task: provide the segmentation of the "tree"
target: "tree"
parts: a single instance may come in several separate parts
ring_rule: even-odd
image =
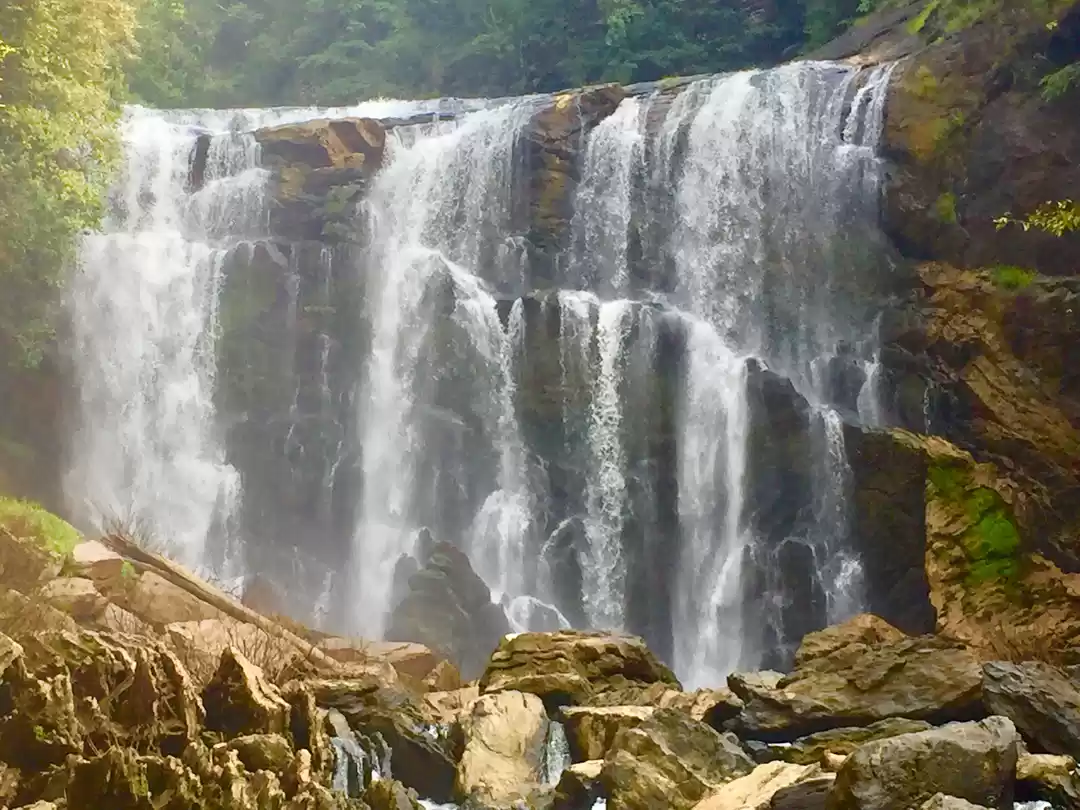
[[[123,61],[131,55],[135,40],[135,9],[131,0],[9,0],[0,7],[0,190],[0,329],[0,357],[6,362],[38,363],[53,326],[53,313],[78,230],[95,226],[102,212],[105,189],[118,154],[115,127],[119,109],[117,98],[123,87]]]

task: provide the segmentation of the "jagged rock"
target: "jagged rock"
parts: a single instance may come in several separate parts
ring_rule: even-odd
[[[747,775],[738,778],[721,787],[718,792],[694,806],[694,810],[767,810],[774,796],[778,791],[819,775],[821,770],[814,766],[808,766],[786,763],[770,763],[760,765]]]
[[[426,798],[438,803],[447,803],[453,800],[457,755],[454,743],[436,723],[436,719],[416,697],[400,687],[382,685],[378,678],[370,676],[352,680],[315,680],[308,683],[319,706],[338,710],[356,733],[370,739],[380,737],[391,748],[391,769],[394,777]]]
[[[597,693],[661,682],[677,689],[681,688],[673,673],[655,657],[639,637],[583,632],[562,631],[554,633],[524,633],[504,638],[492,656],[480,682],[481,692],[508,690],[529,692],[551,701],[585,704]]]
[[[31,598],[15,590],[0,590],[0,613],[5,631],[15,638],[22,638],[46,631],[67,630],[75,633],[79,627],[73,618],[44,601],[36,594]]]
[[[61,577],[46,583],[40,591],[40,597],[53,606],[81,622],[92,622],[102,617],[109,605],[108,600],[100,594],[91,580],[74,577]]]
[[[129,635],[138,635],[152,637],[157,635],[156,631],[148,624],[130,612],[113,603],[108,603],[98,620],[94,623],[95,627],[104,631]]]
[[[1010,718],[1027,740],[1046,752],[1080,757],[1080,691],[1072,680],[1052,666],[1037,662],[1014,664],[1002,662],[993,662],[985,665],[983,687],[985,701],[989,711]]]
[[[409,790],[399,782],[392,780],[379,780],[372,783],[368,788],[364,797],[372,810],[421,810],[421,806],[414,791]]]
[[[107,807],[111,810],[152,810],[146,768],[134,751],[123,748],[112,748],[99,756],[73,765],[67,791],[67,799],[71,807]]]
[[[0,721],[0,760],[27,773],[39,773],[65,761],[66,757],[82,752],[82,741],[69,677],[65,671],[49,677],[38,678],[29,673],[23,660],[19,657],[14,659],[4,673],[3,689],[6,703],[11,708]]]
[[[588,705],[595,707],[609,707],[630,706],[677,709],[690,715],[693,719],[705,722],[718,730],[722,728],[725,722],[737,716],[743,707],[742,701],[727,688],[703,689],[687,692],[676,689],[666,682],[656,682],[646,685],[633,685],[592,694]]]
[[[456,666],[448,661],[440,661],[424,678],[421,682],[424,691],[433,692],[444,692],[460,689],[463,685],[461,676]]]
[[[608,797],[608,807],[612,810],[648,810],[663,806],[674,810],[689,809],[731,780],[752,772],[755,766],[733,737],[726,736],[676,710],[660,709],[653,716],[636,727],[623,729],[616,738],[607,756],[601,777]]]
[[[329,638],[320,642],[319,648],[332,658],[343,663],[369,665],[375,662],[385,662],[394,668],[398,675],[419,686],[438,669],[435,681],[445,683],[444,691],[460,688],[460,675],[455,678],[456,670],[450,662],[443,660],[432,650],[422,644],[406,642],[369,642],[343,638]]]
[[[479,687],[474,684],[463,688],[444,692],[430,692],[423,697],[423,701],[427,710],[437,723],[450,724],[457,722],[462,715],[471,710],[471,706],[480,696]]]
[[[330,737],[327,731],[327,712],[318,708],[313,691],[306,684],[293,682],[287,685],[282,696],[290,705],[289,733],[294,747],[308,753],[308,766],[320,783],[328,783],[334,768],[335,756]]]
[[[592,760],[571,765],[562,774],[554,792],[553,801],[551,810],[591,810],[604,793],[600,778],[604,764],[603,760]]]
[[[294,754],[290,741],[280,734],[253,734],[235,738],[226,745],[230,750],[235,751],[241,763],[250,771],[267,770],[278,773],[283,773],[293,761]]]
[[[22,773],[16,768],[0,763],[0,806],[7,807],[13,806],[17,795],[20,782],[22,778]]]
[[[78,574],[95,582],[113,584],[120,581],[124,575],[125,566],[123,557],[99,542],[90,540],[82,542],[76,545],[72,552],[72,566]],[[133,576],[134,569],[130,569]]]
[[[1052,755],[1037,755],[1022,753],[1019,757],[1016,770],[1017,784],[1017,801],[1044,801],[1061,810],[1075,810],[1080,807],[1080,776],[1076,768],[1076,760],[1070,756]]]
[[[920,805],[938,792],[978,804],[1005,810],[1012,807],[1019,738],[1012,721],[1002,717],[992,717],[976,723],[952,723],[937,729],[894,737],[865,744],[852,753],[837,775],[829,804],[831,810],[903,810]]]
[[[231,646],[223,652],[219,666],[213,678],[203,692],[207,728],[232,737],[248,734],[283,734],[288,732],[291,708],[278,691],[265,677],[261,669],[253,664]]]
[[[515,801],[523,799],[540,780],[545,744],[549,723],[542,701],[535,695],[511,691],[481,696],[461,722],[461,730],[465,745],[457,771],[456,794],[462,801],[469,800],[487,807],[511,807]]]
[[[909,733],[914,733],[931,729],[930,723],[897,717],[880,721],[863,728],[837,728],[800,738],[788,745],[775,747],[774,753],[778,759],[793,763],[807,765],[821,763],[825,754],[830,753],[846,755],[851,753],[865,743]]]
[[[938,793],[921,805],[921,810],[985,810],[982,805],[977,805],[960,798],[953,796],[948,796],[942,793]]]
[[[656,710],[652,707],[643,706],[593,707],[567,707],[562,710],[562,719],[565,725],[572,758],[576,762],[604,759],[619,731],[625,728],[633,728],[650,718]]]
[[[439,543],[432,548],[422,568],[408,580],[409,589],[390,614],[386,635],[387,640],[416,642],[423,644],[457,664],[463,676],[470,679],[479,675],[491,651],[511,628],[501,607],[492,602],[489,588],[472,568],[466,555],[451,544]]]
[[[36,537],[22,537],[4,528],[0,533],[0,585],[30,590],[38,584],[54,579],[59,575],[63,562],[61,555],[50,549]]]
[[[895,716],[937,722],[968,719],[981,715],[982,673],[977,659],[966,649],[933,637],[904,638],[893,643],[869,644],[856,640],[820,657],[801,656],[804,665],[778,681],[764,680],[759,674],[748,677],[738,673],[729,676],[729,686],[746,704],[735,722],[744,735],[754,739],[781,742],[833,728],[869,724]]]
[[[227,648],[232,647],[261,668],[271,668],[270,672],[276,677],[281,673],[297,653],[292,645],[254,625],[223,616],[218,618],[168,624],[164,629],[171,643],[193,670],[199,670],[214,666]]]

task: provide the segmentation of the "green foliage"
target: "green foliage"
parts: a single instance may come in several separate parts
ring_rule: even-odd
[[[65,521],[33,502],[8,498],[0,496],[0,525],[17,537],[32,539],[59,555],[67,555],[81,539],[80,533]]]
[[[995,285],[1007,290],[1021,290],[1031,285],[1037,276],[1036,272],[1022,267],[1014,266],[999,265],[991,268],[991,277]]]
[[[1064,96],[1074,89],[1080,87],[1080,61],[1071,64],[1044,77],[1041,82],[1043,98],[1048,101],[1054,101]]]
[[[859,15],[896,0],[778,0],[768,3],[748,3],[743,0],[352,0],[146,0],[140,19],[141,59],[130,66],[130,88],[139,99],[158,106],[202,106],[304,104],[345,104],[377,96],[480,95],[553,91],[600,81],[635,82],[772,63],[835,37]]]
[[[1013,224],[1019,226],[1026,232],[1034,229],[1043,231],[1059,237],[1072,232],[1080,231],[1080,205],[1070,200],[1047,202],[1023,219],[1015,219],[1009,212],[995,220],[998,231]]]
[[[70,260],[76,232],[95,225],[102,212],[103,197],[117,153],[114,128],[118,113],[117,94],[123,87],[122,64],[134,45],[135,20],[132,0],[7,0],[0,8],[0,212],[0,363],[38,364],[52,332],[58,288],[63,284],[63,270]]]
[[[923,31],[927,23],[940,4],[941,0],[929,0],[922,11],[908,23],[908,29],[912,34],[917,34]]]
[[[951,192],[940,195],[935,204],[935,215],[940,222],[947,224],[955,224],[958,222],[957,201],[956,195]]]
[[[970,528],[961,536],[960,541],[968,561],[968,580],[971,584],[996,583],[1008,587],[1014,586],[1022,575],[1022,542],[1010,508],[995,490],[974,485],[967,470],[959,465],[940,462],[931,466],[928,473],[930,495],[962,508],[970,523]]]

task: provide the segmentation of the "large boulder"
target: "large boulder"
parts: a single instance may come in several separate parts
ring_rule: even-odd
[[[931,725],[923,721],[905,719],[897,717],[883,720],[861,728],[837,728],[800,738],[789,744],[775,746],[775,754],[778,758],[788,762],[806,765],[821,763],[827,753],[847,755],[853,752],[865,743],[901,735],[929,730]]]
[[[556,786],[553,797],[552,810],[591,810],[603,795],[603,789],[600,779],[604,764],[603,760],[592,760],[571,765],[562,774]]]
[[[320,119],[270,128],[256,131],[255,136],[261,147],[263,161],[275,165],[301,165],[312,169],[378,167],[381,163],[385,142],[386,132],[376,120],[360,118],[345,118],[333,120]]]
[[[733,737],[724,735],[676,710],[660,709],[640,725],[620,731],[607,755],[601,777],[607,796],[609,810],[651,810],[658,807],[688,810],[728,782],[753,771],[755,766]]]
[[[1002,810],[1012,807],[1015,777],[1020,738],[1012,721],[1002,717],[991,717],[976,723],[953,723],[939,728],[868,743],[856,750],[839,770],[829,803],[830,810],[906,810],[916,807],[939,793]]]
[[[798,655],[802,665],[789,675],[775,679],[737,673],[729,676],[729,687],[746,703],[735,723],[743,735],[758,740],[781,742],[833,728],[866,725],[895,716],[937,722],[972,719],[982,714],[982,667],[971,652],[953,643],[929,636],[866,643],[856,620],[854,640],[819,656]]]
[[[563,709],[561,715],[566,730],[571,756],[575,762],[604,759],[621,729],[635,727],[652,717],[655,709],[649,706],[590,707],[568,707]]]
[[[776,793],[781,790],[821,775],[820,769],[814,766],[775,762],[757,766],[751,773],[734,780],[725,785],[715,794],[695,805],[694,810],[768,810]]]
[[[562,631],[553,633],[524,633],[505,637],[492,655],[480,682],[481,692],[512,690],[532,693],[554,703],[586,704],[597,694],[658,683],[680,689],[679,683],[672,672],[656,658],[639,637],[599,633]]]
[[[1045,754],[1037,755],[1021,753],[1017,766],[1017,802],[1040,801],[1048,802],[1052,807],[1064,810],[1075,810],[1080,807],[1080,774],[1076,767],[1076,760],[1069,756],[1049,755]]]
[[[1026,739],[1042,752],[1069,755],[1080,759],[1080,691],[1073,680],[1052,666],[1037,662],[1014,664],[1003,662],[992,662],[985,665],[983,687],[984,699],[988,710],[1011,719]]]
[[[432,547],[422,568],[408,579],[408,590],[392,610],[385,635],[388,640],[423,644],[457,664],[466,679],[476,678],[483,670],[484,663],[501,638],[510,631],[510,625],[501,607],[493,603],[488,587],[472,568],[466,555],[451,544],[441,543]]]
[[[193,622],[226,618],[221,610],[203,601],[193,594],[152,571],[147,571],[127,582],[122,588],[113,590],[110,596],[113,601],[145,622],[159,629],[174,623]]]
[[[461,731],[465,744],[457,772],[456,793],[460,799],[493,808],[508,808],[526,797],[540,782],[549,722],[541,700],[534,695],[509,691],[485,695],[475,702],[470,713],[462,719]]]

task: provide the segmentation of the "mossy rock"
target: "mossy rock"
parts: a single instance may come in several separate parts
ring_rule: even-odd
[[[65,521],[33,502],[4,497],[0,497],[0,583],[23,589],[56,577],[60,572],[64,561],[81,539],[80,533]]]

